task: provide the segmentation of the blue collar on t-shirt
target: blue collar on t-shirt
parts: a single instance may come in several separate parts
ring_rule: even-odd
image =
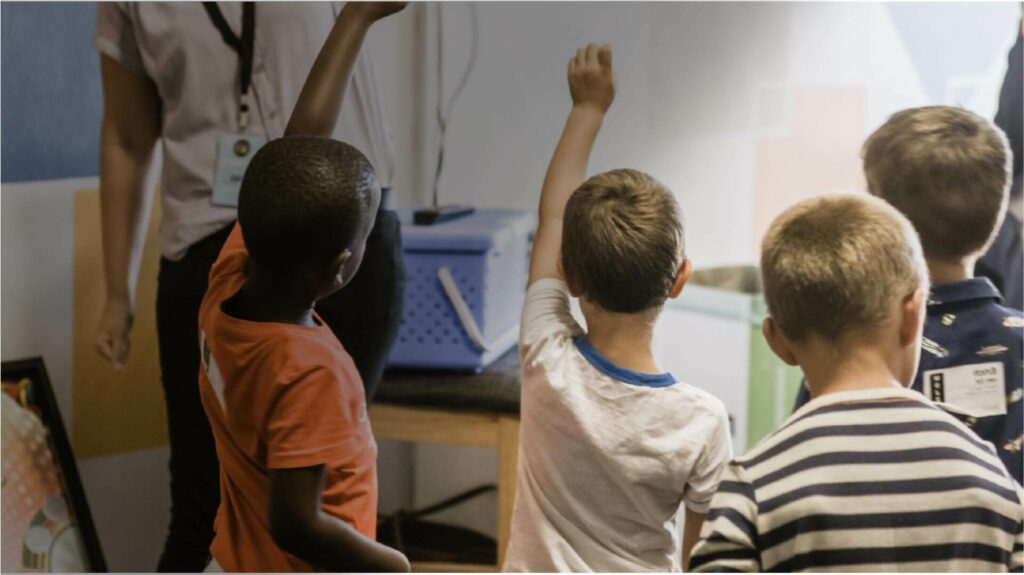
[[[657,388],[670,386],[676,383],[676,379],[670,373],[652,374],[644,373],[619,366],[606,358],[583,336],[576,336],[574,340],[574,344],[583,357],[597,370],[614,379],[629,384]]]

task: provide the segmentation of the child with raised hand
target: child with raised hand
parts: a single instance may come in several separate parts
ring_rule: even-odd
[[[849,571],[894,572],[1021,571],[1024,552],[1022,491],[1001,463],[991,445],[978,439],[965,425],[908,387],[913,381],[921,351],[921,331],[929,282],[921,245],[910,222],[887,202],[860,193],[807,199],[783,213],[772,224],[763,241],[761,261],[765,298],[769,313],[762,329],[772,350],[786,363],[801,366],[812,398],[771,435],[726,468],[690,565],[696,571]]]
[[[375,542],[377,505],[376,448],[367,416],[363,385],[350,357],[313,309],[314,303],[341,288],[357,273],[381,196],[372,166],[363,154],[350,145],[315,135],[332,132],[362,40],[372,23],[403,7],[394,3],[349,3],[344,7],[305,84],[284,138],[270,142],[256,153],[244,175],[239,198],[239,220],[213,267],[199,317],[201,351],[200,395],[214,435],[221,468],[221,502],[215,524],[210,570],[273,572],[296,571],[409,571],[409,563],[401,553]]]
[[[583,181],[590,152],[616,90],[609,47],[589,45],[570,60],[568,74],[573,106],[544,181],[521,328],[522,425],[517,492],[505,571],[679,571],[697,535],[722,470],[731,454],[727,414],[721,401],[659,369],[651,349],[653,329],[665,301],[679,294],[690,275],[691,265],[686,257],[682,214],[671,192],[649,175],[633,170],[613,170]],[[578,296],[587,327],[585,332],[570,314],[569,296]],[[685,514],[685,532],[681,542],[679,525]]]

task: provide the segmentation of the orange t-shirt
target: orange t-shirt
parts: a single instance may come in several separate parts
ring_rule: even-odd
[[[312,571],[312,566],[277,547],[269,531],[269,470],[326,465],[329,474],[322,495],[322,510],[340,518],[371,539],[375,538],[377,505],[376,446],[367,415],[363,385],[351,359],[329,328],[316,315],[317,327],[241,320],[224,314],[221,303],[235,294],[244,283],[248,255],[237,224],[212,268],[199,319],[201,359],[200,396],[211,425],[220,462],[221,501],[217,514],[211,553],[225,571]]]

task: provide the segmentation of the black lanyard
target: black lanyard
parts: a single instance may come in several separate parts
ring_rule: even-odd
[[[238,53],[240,65],[240,85],[239,129],[244,132],[248,124],[248,94],[251,81],[254,47],[255,23],[255,2],[248,1],[242,3],[242,34],[241,39],[232,31],[218,6],[217,2],[202,2],[213,24],[217,28],[226,44]]]

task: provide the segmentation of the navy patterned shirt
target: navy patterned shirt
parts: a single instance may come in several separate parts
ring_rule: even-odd
[[[933,285],[927,307],[927,314],[923,331],[921,360],[912,388],[924,394],[923,375],[927,372],[958,367],[1001,363],[1005,386],[1006,414],[978,418],[953,413],[982,438],[994,445],[999,456],[1018,483],[1023,483],[1022,435],[1024,431],[1024,408],[1022,381],[1024,373],[1024,312],[1004,307],[999,292],[987,278],[980,277],[959,282]],[[806,387],[802,387],[797,399],[798,408],[810,399]]]

